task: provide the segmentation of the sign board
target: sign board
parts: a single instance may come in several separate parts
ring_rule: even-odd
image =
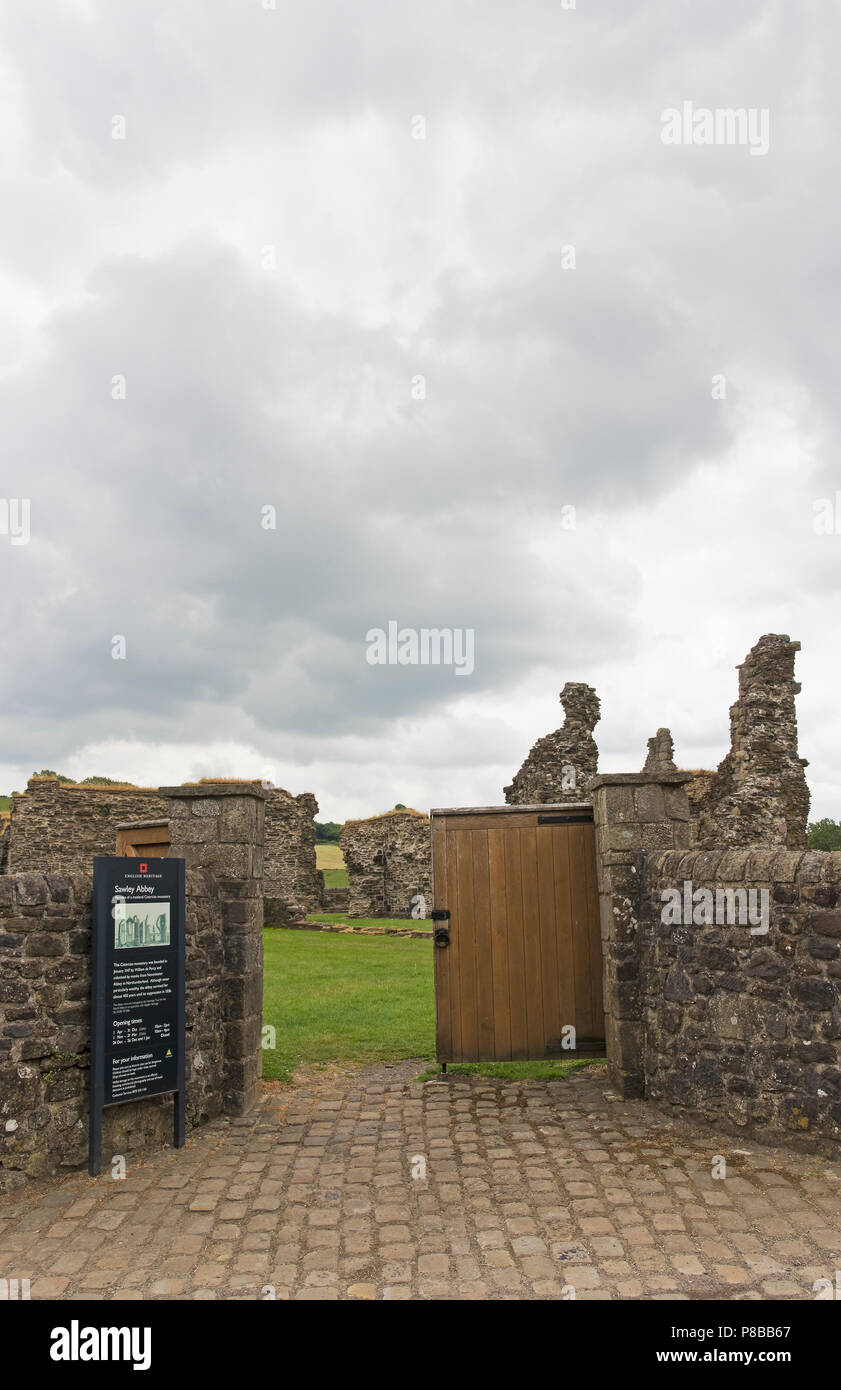
[[[92,942],[93,959],[89,1170],[93,1177],[101,1172],[102,1108],[168,1093],[174,1093],[174,1144],[181,1148],[185,1137],[185,869],[184,859],[96,857],[94,863]]]

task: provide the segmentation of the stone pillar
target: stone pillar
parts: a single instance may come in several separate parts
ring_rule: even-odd
[[[619,774],[598,776],[592,784],[604,970],[604,1002],[609,1081],[623,1097],[636,1097],[644,1094],[644,1003],[640,988],[640,928],[642,920],[642,863],[644,851],[690,847],[690,809],[685,787],[693,774],[678,772],[671,758],[671,740],[668,730],[661,730],[649,743],[646,771],[636,774]]]
[[[263,965],[262,937],[263,915],[263,861],[265,794],[258,782],[211,781],[161,789],[161,794],[169,798],[171,857],[184,857],[188,868],[210,870],[216,879],[222,915],[223,950],[224,1108],[230,1114],[244,1115],[258,1099],[262,1060],[261,1040]]]

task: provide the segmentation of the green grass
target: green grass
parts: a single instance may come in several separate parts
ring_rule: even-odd
[[[10,796],[0,796],[0,810],[7,811],[10,809]]]
[[[309,912],[306,917],[307,921],[329,924],[341,924],[371,928],[402,929],[432,931],[432,920],[416,920],[409,918],[396,919],[378,918],[351,918],[346,913],[334,912]]]
[[[417,1058],[430,1063],[419,1079],[429,1079],[440,1074],[435,1062],[432,942],[408,938],[347,936],[267,929],[264,933],[264,986],[263,1023],[276,1027],[276,1049],[263,1051],[263,1077],[288,1083],[298,1064],[338,1062],[367,1063]],[[561,1079],[574,1069],[603,1062],[604,1058],[549,1061],[467,1064],[448,1064],[448,1072],[511,1079]]]
[[[288,1082],[295,1067],[302,1062],[350,1061],[360,1063],[415,1058],[434,1059],[433,946],[427,941],[386,937],[370,938],[266,929],[264,933],[264,987],[263,1024],[276,1027],[276,1049],[263,1051],[263,1076]]]
[[[348,887],[348,879],[341,848],[336,844],[316,844],[316,857],[317,869],[324,871],[325,888]]]

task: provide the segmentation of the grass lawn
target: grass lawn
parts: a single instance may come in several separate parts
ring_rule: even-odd
[[[277,1028],[277,1049],[263,1052],[263,1073],[266,1078],[287,1081],[299,1062],[353,1061],[362,1063],[413,1057],[434,1058],[434,1015],[431,942],[414,939],[368,938],[269,929],[264,932],[264,989],[263,1022]]]
[[[351,918],[346,914],[335,912],[312,912],[307,914],[306,920],[319,923],[332,924],[343,923],[341,924],[371,928],[375,928],[432,931],[432,924],[431,919],[416,920],[411,918],[394,919],[378,918]]]
[[[324,870],[325,887],[347,887],[348,881],[342,853],[338,844],[316,844],[316,856],[317,870]]]
[[[356,1062],[360,1063],[415,1058],[427,1060],[424,1079],[438,1074],[434,1041],[433,945],[420,939],[348,936],[268,929],[264,933],[264,990],[263,1023],[276,1027],[276,1050],[263,1050],[263,1077],[288,1083],[298,1063]],[[560,1061],[519,1062],[448,1066],[449,1071],[510,1078],[559,1078],[588,1062],[582,1058]]]

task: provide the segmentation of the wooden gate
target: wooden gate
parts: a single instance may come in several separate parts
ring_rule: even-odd
[[[587,807],[520,807],[432,810],[433,901],[435,940],[436,1045],[439,1062],[461,1062],[559,1058],[604,1052],[602,961],[592,811]],[[575,1030],[575,1052],[562,1044],[571,1024]]]
[[[168,858],[171,840],[169,820],[151,820],[119,824],[117,829],[116,852],[117,856]]]

